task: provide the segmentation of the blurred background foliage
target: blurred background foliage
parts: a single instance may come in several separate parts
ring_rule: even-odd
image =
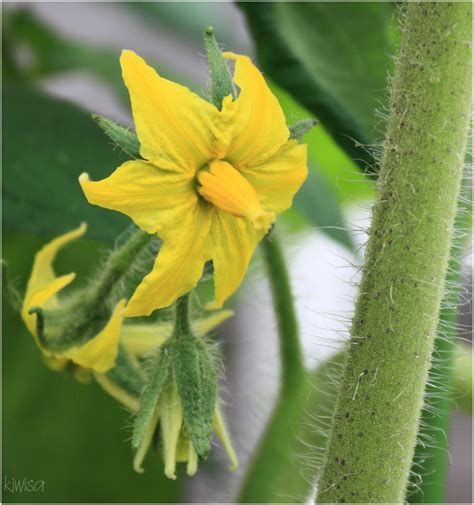
[[[4,132],[3,163],[3,256],[21,291],[25,286],[35,252],[49,239],[86,221],[89,225],[88,240],[70,246],[60,256],[57,267],[59,274],[74,271],[83,279],[129,222],[125,217],[87,205],[76,179],[85,170],[96,180],[106,176],[125,159],[123,154],[113,149],[83,106],[71,103],[67,77],[80,72],[107,86],[107,93],[117,110],[128,110],[128,96],[121,79],[118,57],[125,45],[143,55],[163,75],[205,95],[207,80],[203,59],[202,33],[205,26],[213,25],[219,42],[225,49],[254,55],[283,107],[289,123],[316,116],[322,124],[306,135],[311,175],[296,198],[294,207],[283,218],[286,231],[317,229],[354,254],[357,246],[344,221],[348,206],[371,201],[387,102],[386,85],[400,35],[393,3],[240,3],[236,4],[135,2],[103,5],[102,12],[111,13],[97,20],[97,29],[92,41],[82,36],[80,19],[74,27],[59,29],[54,5],[38,2],[34,5],[6,2],[3,11],[3,110]],[[3,472],[6,477],[46,481],[44,493],[28,495],[28,501],[55,502],[178,502],[187,499],[186,486],[164,478],[159,457],[148,457],[145,475],[134,474],[131,465],[129,415],[94,385],[79,384],[71,377],[48,370],[17,314],[5,302],[3,306]],[[148,47],[143,35],[135,45],[129,38],[114,34],[114,17],[133,19],[160,40],[160,47]],[[22,502],[25,494],[4,492],[4,502]],[[194,56],[193,62],[179,57],[182,47]],[[210,460],[203,471],[211,472],[215,461]],[[111,118],[128,124],[128,115]]]

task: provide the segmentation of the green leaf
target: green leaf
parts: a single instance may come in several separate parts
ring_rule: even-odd
[[[7,54],[11,59],[16,74],[31,79],[46,75],[80,69],[92,71],[102,78],[113,83],[121,82],[121,74],[117,59],[117,54],[116,50],[93,47],[75,42],[63,37],[36,18],[31,11],[24,9],[19,9],[6,15],[4,38],[7,42]],[[19,62],[14,53],[16,47],[21,47],[23,51],[27,51],[30,56],[26,61]]]
[[[112,85],[119,98],[128,105],[129,100],[126,88],[123,84],[119,62],[119,51],[113,48],[97,47],[82,43],[57,33],[35,16],[33,12],[23,9],[19,9],[5,16],[3,67],[6,78],[15,78],[33,82],[41,77],[73,71],[82,71],[89,72]],[[174,68],[172,64],[170,69],[160,61],[160,70],[166,77],[196,89],[195,83],[183,77]],[[16,55],[20,52],[28,54],[28,58],[19,59]]]
[[[198,456],[202,461],[206,458],[211,447],[212,427],[217,397],[217,375],[214,361],[207,348],[205,342],[192,336],[182,335],[175,338],[174,344],[173,369],[183,409],[184,422],[190,439]]]
[[[80,188],[77,177],[86,170],[93,179],[100,179],[107,176],[127,158],[113,149],[87,113],[75,106],[46,96],[20,83],[7,83],[3,88],[4,145],[3,154],[3,225],[5,229],[54,236],[76,227],[84,220],[89,224],[88,236],[112,243],[130,222],[126,216],[88,204]]]
[[[308,145],[308,156],[310,161],[319,172],[323,173],[326,180],[338,201],[342,203],[348,202],[353,203],[358,200],[369,199],[373,197],[373,181],[362,175],[355,162],[349,158],[346,152],[340,148],[321,123],[304,135],[302,141]],[[300,104],[287,92],[270,81],[272,91],[278,99],[287,119],[288,124],[308,118],[312,114]]]
[[[375,109],[380,108],[385,99],[386,76],[391,64],[388,55],[391,51],[389,31],[390,8],[383,3],[289,2],[265,3],[243,2],[238,4],[244,12],[256,45],[258,60],[264,71],[272,80],[285,89],[320,120],[339,145],[364,168],[370,168],[374,163],[373,156],[360,144],[368,145],[374,137]]]
[[[235,28],[235,16],[230,16],[222,9],[213,2],[126,2],[125,5],[148,23],[151,28],[157,31],[170,30],[178,37],[181,43],[187,42],[195,48],[202,44],[202,32],[205,27],[210,25],[216,27],[219,42],[225,45],[229,50],[238,51],[242,50],[242,38]]]
[[[354,250],[354,243],[350,235],[345,226],[339,203],[337,201],[331,187],[326,182],[324,177],[321,173],[315,174],[314,172],[309,174],[304,184],[295,197],[294,202],[294,206],[301,211],[309,222],[335,240],[351,250]]]

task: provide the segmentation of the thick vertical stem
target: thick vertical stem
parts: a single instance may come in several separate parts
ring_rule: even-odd
[[[458,345],[456,345],[458,312],[461,301],[461,261],[469,246],[471,223],[471,209],[469,192],[471,188],[466,184],[460,195],[455,226],[455,236],[452,247],[447,279],[447,287],[441,310],[439,327],[433,354],[433,365],[430,371],[425,396],[425,404],[421,417],[420,439],[416,448],[411,478],[411,485],[417,491],[408,497],[410,503],[444,503],[449,456],[448,435],[452,411],[455,404],[455,393],[454,389],[455,373],[454,369]]]
[[[399,503],[403,501],[414,450],[445,280],[467,137],[471,87],[470,50],[471,24],[471,6],[467,3],[427,3],[408,3],[401,47],[393,82],[390,113],[379,182],[379,195],[373,211],[373,219],[365,264],[351,332],[351,341],[324,469],[319,484],[317,502],[380,502]]]

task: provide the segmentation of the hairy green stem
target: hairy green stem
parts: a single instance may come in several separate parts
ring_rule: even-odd
[[[115,305],[119,299],[127,298],[130,290],[136,290],[136,281],[128,278],[136,265],[141,252],[148,246],[153,236],[138,229],[130,235],[126,241],[112,252],[100,270],[91,278],[91,282],[68,298],[58,308],[44,309],[34,306],[29,312],[37,314],[37,336],[47,350],[58,352],[68,348],[73,344],[84,343],[97,334],[104,326],[104,322],[110,317],[111,305]]]
[[[190,305],[190,293],[187,293],[179,298],[176,303],[176,316],[174,334],[175,337],[182,337],[186,336],[188,337],[192,335],[192,331],[191,326],[189,315]]]
[[[411,484],[415,492],[409,496],[409,503],[444,503],[449,455],[448,435],[452,411],[454,406],[455,362],[458,347],[455,340],[457,336],[458,309],[461,302],[461,260],[469,246],[472,223],[471,215],[472,211],[469,185],[465,183],[461,191],[455,225],[455,235],[450,259],[446,293],[442,305],[440,320],[433,356],[433,365],[429,373],[425,404],[421,417],[419,441],[416,448],[411,478]]]
[[[148,246],[153,236],[139,229],[132,233],[124,243],[111,253],[102,271],[94,283],[94,287],[92,291],[95,303],[100,303],[101,300],[108,295],[118,280],[124,277],[130,269],[135,260],[142,250]]]
[[[426,382],[432,354],[448,261],[467,138],[471,83],[470,55],[471,7],[468,3],[427,3],[408,3],[400,53],[392,85],[390,115],[380,174],[378,198],[373,211],[373,220],[351,334],[350,345],[324,468],[318,487],[317,503],[366,502],[401,503],[404,499],[416,441]]]
[[[298,325],[289,278],[282,250],[277,237],[274,233],[262,242],[262,247],[271,288],[274,309],[277,320],[282,370],[281,375],[281,385],[283,395],[286,390],[291,390],[300,383],[305,374],[302,351],[300,343]]]
[[[281,376],[279,396],[265,432],[249,469],[240,494],[239,502],[284,501],[294,501],[294,497],[290,496],[279,487],[283,495],[275,496],[276,486],[281,484],[282,479],[280,461],[288,462],[294,452],[295,437],[293,436],[298,424],[303,422],[304,402],[304,393],[308,393],[308,377],[305,371],[299,337],[298,326],[289,279],[284,257],[276,236],[273,234],[261,243],[271,288],[274,309],[277,320],[281,363]],[[292,484],[291,473],[282,477]]]

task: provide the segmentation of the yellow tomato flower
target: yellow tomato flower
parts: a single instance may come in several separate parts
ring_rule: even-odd
[[[127,317],[148,315],[154,310],[171,305],[177,298],[195,287],[202,274],[204,263],[212,259],[214,267],[215,297],[214,308],[218,308],[240,285],[253,252],[274,221],[277,215],[291,206],[293,197],[307,176],[306,147],[289,138],[289,132],[282,109],[261,74],[248,57],[229,53],[223,55],[235,62],[234,81],[240,91],[236,100],[229,95],[223,101],[221,110],[184,87],[163,78],[132,51],[123,51],[121,58],[123,77],[129,91],[136,130],[143,159],[125,162],[107,179],[93,183],[84,173],[79,180],[88,202],[126,214],[145,232],[158,234],[164,242],[152,270],[137,288],[124,311]]]
[[[62,369],[70,360],[82,367],[102,373],[113,367],[117,356],[125,300],[121,300],[116,306],[110,319],[102,330],[93,338],[82,345],[77,345],[61,352],[52,352],[46,348],[38,337],[36,326],[36,314],[30,312],[32,308],[51,309],[59,307],[60,303],[56,295],[74,280],[76,274],[72,273],[59,277],[55,275],[52,265],[59,250],[68,243],[84,234],[87,226],[83,223],[79,228],[58,237],[46,245],[36,254],[31,274],[28,282],[21,312],[22,319],[52,368]]]

